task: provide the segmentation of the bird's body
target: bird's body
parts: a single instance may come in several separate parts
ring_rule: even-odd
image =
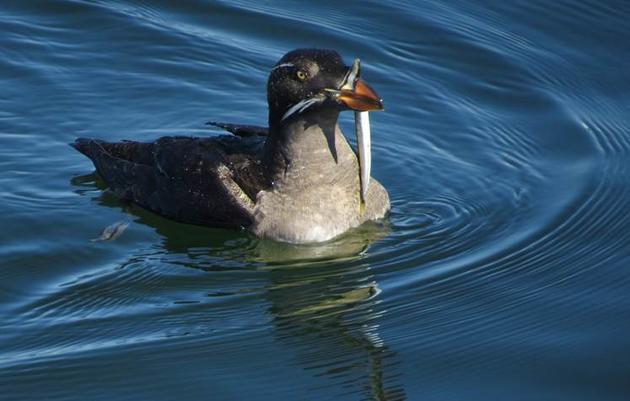
[[[222,227],[249,227],[253,222],[252,215],[253,201],[259,189],[266,186],[260,165],[259,154],[262,143],[256,138],[247,139],[231,136],[222,136],[211,138],[177,137],[163,137],[154,142],[148,143],[129,141],[114,143],[80,138],[73,145],[92,160],[98,173],[107,184],[112,192],[122,199],[133,202],[156,213],[178,221],[195,224]]]
[[[340,108],[317,98],[302,109],[295,108],[295,102],[274,107],[274,103],[285,101],[273,98],[273,71],[269,87],[270,116],[269,129],[228,124],[218,124],[238,135],[224,135],[207,138],[181,137],[164,137],[150,143],[126,141],[116,143],[80,138],[72,145],[93,161],[98,173],[116,195],[163,216],[186,223],[223,227],[244,228],[261,237],[292,243],[305,243],[326,241],[366,221],[383,218],[389,209],[389,198],[384,188],[372,178],[366,198],[362,199],[358,160],[337,123]],[[280,69],[294,63],[285,62],[290,53],[279,62]],[[342,78],[336,78],[335,89],[343,85]]]

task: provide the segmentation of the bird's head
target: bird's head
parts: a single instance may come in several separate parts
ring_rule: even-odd
[[[306,113],[325,110],[336,111],[348,110],[365,111],[383,110],[382,100],[369,85],[360,79],[360,63],[357,58],[351,66],[346,66],[338,53],[332,50],[308,49],[297,49],[288,53],[280,59],[271,71],[268,82],[267,93],[269,108],[269,127],[277,127]]]

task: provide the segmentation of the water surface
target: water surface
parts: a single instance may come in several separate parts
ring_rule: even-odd
[[[630,151],[630,7],[627,2],[570,1],[484,2],[462,1],[321,2],[311,5],[286,2],[3,1],[0,7],[0,397],[9,400],[225,400],[244,399],[267,400],[627,400],[630,395]],[[362,58],[364,76],[385,100],[386,112],[373,115],[373,174],[389,191],[394,208],[387,223],[365,226],[329,244],[296,247],[259,240],[243,232],[189,226],[171,222],[118,200],[104,190],[89,161],[67,145],[78,136],[149,141],[163,135],[219,135],[203,125],[208,119],[263,125],[266,120],[265,85],[269,69],[286,51],[305,46],[335,48],[349,64],[354,57]],[[90,242],[106,227],[122,220],[131,224],[116,241]],[[341,125],[352,133],[352,115],[345,115]]]

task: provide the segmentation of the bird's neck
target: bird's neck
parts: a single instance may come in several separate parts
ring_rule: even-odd
[[[263,161],[268,179],[272,182],[283,182],[300,181],[300,185],[321,184],[320,181],[334,180],[340,175],[357,174],[357,170],[352,167],[356,162],[356,157],[337,124],[339,111],[320,112],[301,115],[283,124],[272,125],[264,149]],[[350,167],[351,171],[343,171]]]

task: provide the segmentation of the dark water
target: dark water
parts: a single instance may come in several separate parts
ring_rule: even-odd
[[[630,3],[621,1],[427,2],[248,2],[1,1],[0,10],[0,398],[4,400],[335,400],[629,400],[630,392]],[[149,140],[168,134],[216,135],[203,124],[210,119],[256,124],[266,122],[265,84],[268,70],[285,51],[304,46],[335,48],[349,61],[360,56],[366,78],[385,100],[386,113],[373,114],[373,175],[388,188],[394,204],[388,227],[368,226],[323,246],[295,247],[260,241],[244,233],[180,225],[121,203],[103,190],[89,161],[66,145],[78,136]],[[130,221],[130,227],[114,242],[89,242],[116,221]],[[350,133],[352,116],[346,115],[343,124]]]

